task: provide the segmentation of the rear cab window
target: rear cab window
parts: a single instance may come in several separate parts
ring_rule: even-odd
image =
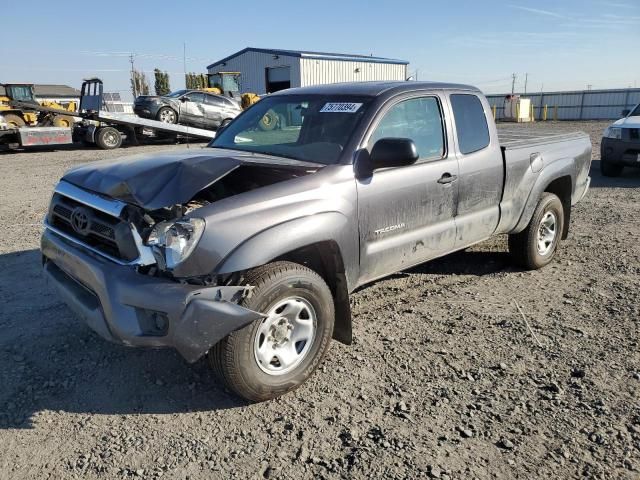
[[[458,146],[461,153],[466,155],[486,148],[490,142],[490,136],[486,117],[482,103],[476,95],[470,94],[452,94],[450,97],[457,134]]]

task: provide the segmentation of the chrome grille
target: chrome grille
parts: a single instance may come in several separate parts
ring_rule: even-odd
[[[139,255],[130,226],[122,220],[69,197],[57,193],[53,195],[49,218],[50,224],[66,234],[88,245],[109,256],[125,261],[134,261]],[[77,225],[74,226],[74,213],[80,210],[87,219],[83,229],[79,229]],[[116,235],[116,230],[120,232]]]

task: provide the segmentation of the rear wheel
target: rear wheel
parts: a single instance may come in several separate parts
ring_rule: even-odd
[[[95,141],[98,146],[102,149],[106,150],[119,148],[122,144],[122,135],[116,128],[112,127],[102,127],[97,130],[95,137]]]
[[[611,177],[615,177],[620,176],[623,170],[624,166],[610,163],[605,161],[604,159],[600,159],[600,171],[603,176]]]
[[[556,195],[548,192],[544,192],[527,227],[521,232],[509,236],[509,250],[515,262],[526,269],[538,269],[548,264],[554,258],[564,227],[564,211],[562,203]]]
[[[12,128],[18,128],[25,127],[26,125],[25,121],[19,116],[15,114],[4,114],[3,117],[5,121],[11,129]]]
[[[318,274],[304,266],[290,262],[275,262],[251,271],[244,282],[254,287],[251,297],[243,300],[242,305],[249,309],[263,313],[265,317],[229,335],[209,351],[209,364],[233,392],[250,401],[262,401],[274,398],[298,387],[310,376],[320,363],[331,341],[334,323],[334,307],[332,295],[327,285]]]
[[[156,118],[160,121],[164,123],[177,124],[178,118],[177,113],[172,108],[168,107],[162,107],[158,112]]]

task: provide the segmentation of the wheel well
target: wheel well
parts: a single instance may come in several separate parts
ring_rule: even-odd
[[[570,223],[571,211],[572,182],[570,176],[564,176],[554,180],[545,188],[545,192],[553,193],[560,199],[563,206],[564,214],[564,222],[562,235],[561,239],[566,239],[568,235]]]
[[[341,253],[337,243],[332,241],[324,241],[308,245],[289,252],[273,260],[274,261],[283,260],[290,261],[304,265],[318,273],[328,285],[333,295],[335,308],[335,321],[333,338],[349,346],[352,342],[352,326],[350,305],[345,271]]]

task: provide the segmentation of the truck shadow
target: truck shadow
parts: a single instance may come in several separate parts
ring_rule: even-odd
[[[593,160],[590,171],[591,181],[591,188],[636,188],[640,187],[640,168],[633,168],[625,167],[620,177],[605,177],[600,172],[600,160]]]
[[[462,250],[414,267],[405,271],[406,273],[411,274],[461,275],[468,275],[481,276],[490,274],[509,269],[517,270],[513,265],[510,257],[507,252],[484,251],[474,251]]]
[[[108,343],[92,332],[61,303],[53,292],[49,292],[41,272],[39,251],[35,249],[0,255],[0,300],[2,307],[0,314],[0,422],[0,428],[32,428],[37,421],[38,412],[48,410],[78,413],[107,414],[159,414],[217,410],[245,406],[244,402],[227,391],[209,370],[206,358],[190,366],[173,350],[153,350],[133,349]]]

